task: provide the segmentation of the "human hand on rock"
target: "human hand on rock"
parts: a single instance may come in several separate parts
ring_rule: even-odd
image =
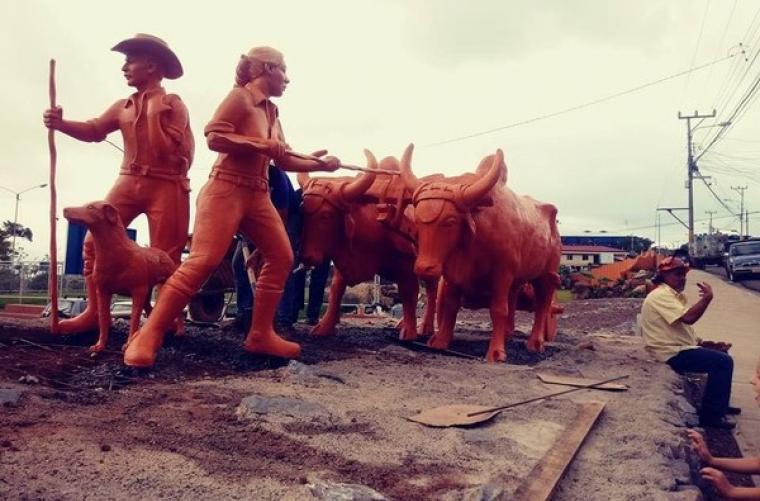
[[[46,127],[52,129],[58,129],[63,121],[63,111],[62,107],[58,106],[57,107],[48,109],[44,111],[43,116],[43,122]]]
[[[703,436],[698,432],[694,430],[690,429],[686,432],[691,440],[693,449],[703,462],[708,465],[712,463],[713,458],[705,441]]]
[[[719,492],[722,496],[730,497],[731,491],[735,488],[727,479],[721,471],[711,467],[707,467],[700,470],[702,478],[708,480]]]

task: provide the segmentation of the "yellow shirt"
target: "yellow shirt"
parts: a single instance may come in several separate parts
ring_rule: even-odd
[[[686,297],[663,282],[645,298],[642,308],[640,322],[646,348],[661,361],[666,361],[683,350],[697,348],[697,339],[692,327],[679,319],[688,311]]]

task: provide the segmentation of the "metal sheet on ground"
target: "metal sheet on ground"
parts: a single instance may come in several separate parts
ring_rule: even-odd
[[[453,404],[438,407],[420,412],[419,414],[407,418],[408,420],[428,426],[435,427],[466,426],[481,423],[490,420],[500,412],[499,410],[488,412],[481,412],[491,409],[491,407],[467,404]]]

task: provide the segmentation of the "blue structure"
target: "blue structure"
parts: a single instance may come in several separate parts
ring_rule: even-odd
[[[69,275],[83,275],[83,259],[82,252],[84,239],[87,232],[86,226],[69,222],[68,224],[66,248],[64,270],[64,274]],[[132,240],[136,241],[137,232],[133,229],[126,229],[128,237]]]

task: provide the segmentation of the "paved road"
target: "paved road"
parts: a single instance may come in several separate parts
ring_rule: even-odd
[[[694,270],[689,273],[685,292],[691,304],[699,298],[696,282],[707,282],[713,287],[714,299],[703,317],[693,325],[698,336],[704,339],[732,342],[733,346],[730,351],[735,363],[732,391],[732,403],[742,408],[743,412],[737,421],[736,437],[745,455],[760,456],[760,408],[755,401],[755,393],[750,381],[755,372],[757,362],[760,355],[760,293],[747,289],[746,285],[760,286],[760,281],[755,280],[740,284],[728,282],[722,275],[719,268],[708,267],[706,271]]]
[[[740,285],[748,289],[760,292],[760,279],[754,279],[750,280],[744,280],[734,283]],[[727,282],[725,268],[721,266],[708,266],[703,270],[709,273],[724,278]]]

